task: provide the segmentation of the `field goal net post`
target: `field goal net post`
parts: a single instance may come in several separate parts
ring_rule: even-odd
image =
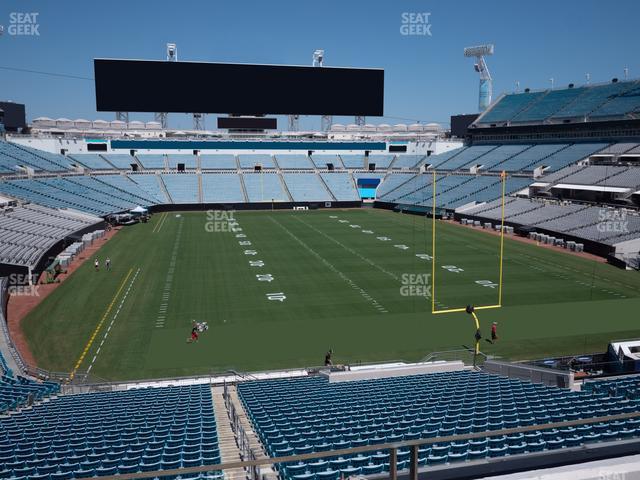
[[[436,236],[436,216],[442,214],[443,209],[437,206],[437,174],[435,168],[432,172],[432,257],[432,290],[431,294],[432,302],[432,314],[442,314],[468,311],[466,306],[437,310],[436,306],[436,265],[437,261]],[[499,269],[498,298],[496,304],[473,306],[474,310],[483,310],[501,308],[502,304],[503,278],[504,237],[505,228],[504,224],[505,210],[506,182],[507,176],[505,170],[500,173],[501,183],[501,210],[499,252]]]

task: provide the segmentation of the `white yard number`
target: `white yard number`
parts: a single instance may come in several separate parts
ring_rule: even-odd
[[[373,231],[369,230],[362,230],[362,233],[369,234],[373,234]]]
[[[264,266],[264,262],[262,260],[258,260],[256,261],[251,261],[249,262],[250,266],[255,267],[262,267]]]
[[[236,236],[234,237],[239,238],[246,238],[246,235],[241,233],[240,234],[236,234]]]
[[[348,220],[339,220],[339,223],[348,223]]]
[[[355,229],[356,228],[361,228],[361,226],[356,224],[353,224],[349,225],[350,227]]]
[[[245,241],[239,241],[239,245],[244,246],[250,246],[251,244],[251,242],[247,240],[243,240]]]
[[[464,271],[463,269],[453,265],[445,265],[441,267],[453,273],[459,273]]]
[[[428,260],[428,261],[432,260],[432,258],[431,256],[427,254],[422,253],[420,254],[416,254],[416,258],[417,257],[423,260]]]
[[[283,292],[279,292],[275,293],[270,293],[266,294],[268,300],[273,301],[278,301],[283,302],[286,298],[286,297]]]
[[[383,241],[389,241],[392,239],[390,238],[385,236],[384,236],[377,237],[378,240]]]
[[[484,287],[486,287],[494,289],[498,287],[498,284],[495,283],[489,280],[476,280],[475,283]]]
[[[403,244],[397,244],[399,245],[394,245],[394,247],[402,250],[406,250],[410,248],[409,247]]]
[[[272,274],[259,274],[255,276],[258,280],[259,281],[263,281],[270,282],[274,280],[274,276],[273,278]]]
[[[244,254],[247,255],[256,255],[257,253],[257,251],[253,250],[244,250]]]

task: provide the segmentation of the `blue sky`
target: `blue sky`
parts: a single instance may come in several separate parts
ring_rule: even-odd
[[[385,71],[385,119],[367,119],[374,123],[418,120],[447,122],[451,114],[476,112],[478,80],[471,60],[461,56],[465,46],[494,42],[496,54],[487,60],[494,79],[494,97],[504,91],[513,91],[516,79],[522,87],[545,88],[553,76],[556,86],[582,82],[589,71],[593,83],[623,76],[623,68],[628,66],[631,78],[640,77],[640,58],[637,54],[637,20],[640,16],[640,3],[634,0],[610,2],[589,0],[519,2],[515,1],[414,1],[340,0],[308,1],[220,0],[171,2],[140,0],[111,0],[104,2],[65,0],[4,0],[0,5],[0,24],[6,28],[0,39],[0,66],[92,77],[92,58],[99,57],[163,59],[166,42],[176,42],[181,60],[289,64],[310,64],[313,50],[324,48],[328,66],[382,67]],[[94,82],[0,69],[0,98],[26,103],[28,117],[113,118],[112,114],[95,111]],[[400,30],[403,12],[430,12],[431,36],[402,36]],[[39,36],[9,36],[10,12],[38,12]],[[186,116],[174,115],[170,125],[186,129],[192,123]],[[319,118],[303,118],[303,127],[319,127]],[[149,120],[149,114],[136,114],[131,117]],[[339,118],[345,124],[353,119]],[[208,117],[208,127],[215,122]]]

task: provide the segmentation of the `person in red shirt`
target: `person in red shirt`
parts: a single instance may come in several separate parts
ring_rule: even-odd
[[[491,343],[495,343],[496,342],[498,338],[497,333],[497,322],[493,322],[491,329]]]
[[[190,338],[187,339],[187,343],[192,343],[197,342],[199,337],[198,330],[197,326],[194,325],[191,331],[191,335]]]

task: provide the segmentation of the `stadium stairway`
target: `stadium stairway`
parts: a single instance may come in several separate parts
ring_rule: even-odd
[[[278,172],[278,177],[283,189],[286,193],[290,202],[293,202],[293,198],[286,183],[283,178],[281,172]],[[274,158],[274,163],[275,161],[275,156]]]
[[[137,156],[132,156],[131,159],[132,163],[134,163],[138,165],[138,169],[141,171],[146,169],[145,168],[141,161],[139,160]]]
[[[224,387],[212,387],[212,392],[216,422],[218,430],[218,443],[222,463],[238,462],[242,460],[228,414],[223,395]],[[225,480],[243,480],[247,477],[243,468],[235,468],[224,471]]]
[[[243,196],[245,202],[249,202],[249,198],[246,187],[243,174],[240,170],[238,174]]]
[[[324,178],[316,171],[316,175],[319,179],[321,184],[323,185],[325,189],[332,199],[333,201],[337,201],[336,197],[327,184]]]
[[[169,203],[174,203],[174,202],[171,196],[161,175],[156,175],[156,177],[158,181],[163,192],[169,201]]]
[[[269,458],[263,445],[259,435],[255,431],[251,422],[238,395],[238,389],[236,385],[228,385],[227,387],[231,401],[237,412],[240,420],[240,425],[244,430],[247,435],[249,442],[258,460],[263,460]],[[271,465],[260,466],[260,475],[268,480],[277,480],[278,474]],[[222,408],[226,409],[222,395],[222,388],[220,388],[220,401],[222,401]]]

